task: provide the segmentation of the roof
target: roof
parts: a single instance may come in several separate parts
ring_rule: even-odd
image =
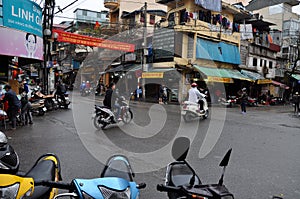
[[[297,0],[266,0],[253,0],[249,2],[249,3],[246,7],[246,9],[252,11],[257,10],[271,6],[277,5],[283,3],[290,4],[288,5],[295,6],[299,4],[299,1]]]
[[[84,9],[78,8],[74,10],[73,13],[78,12],[76,11],[81,10],[91,12],[98,13],[102,13],[106,14],[110,12],[105,10],[99,11],[95,11],[87,9]]]

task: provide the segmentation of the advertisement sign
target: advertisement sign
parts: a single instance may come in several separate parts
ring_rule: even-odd
[[[32,1],[28,0],[2,0],[3,6],[3,26],[4,26],[20,30],[26,32],[34,34],[40,37],[42,37],[43,33],[42,32],[42,9],[39,5]]]
[[[142,74],[142,78],[163,78],[163,72],[143,72]]]
[[[63,42],[68,43],[77,44],[102,48],[114,50],[116,50],[128,52],[134,52],[135,46],[135,45],[127,43],[120,42],[98,38],[91,37],[72,33],[54,29],[52,31],[58,34],[57,42]]]
[[[173,58],[175,53],[175,31],[172,29],[166,29],[162,28],[164,29],[155,29],[154,35],[153,38],[153,44],[154,58],[155,60],[159,60],[163,58]]]
[[[1,34],[0,41],[1,45],[0,49],[0,53],[1,55],[14,56],[26,58],[30,58],[34,59],[43,60],[43,42],[42,38],[38,37],[37,36],[30,33],[23,32],[8,28],[0,27],[0,36]]]

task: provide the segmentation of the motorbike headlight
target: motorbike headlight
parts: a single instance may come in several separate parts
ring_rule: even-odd
[[[14,199],[18,196],[17,195],[19,188],[19,183],[17,183],[11,186],[5,187],[0,187],[0,198],[5,198]]]
[[[105,187],[100,186],[99,188],[102,194],[105,199],[113,198],[118,199],[130,199],[131,197],[131,192],[129,187],[127,188],[123,191],[117,191],[109,189]]]
[[[131,198],[131,191],[129,186],[124,192],[127,196],[128,198],[129,199]]]
[[[94,199],[94,198],[87,194],[88,193],[82,192],[83,198],[86,199]]]

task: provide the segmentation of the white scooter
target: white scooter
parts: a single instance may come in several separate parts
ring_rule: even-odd
[[[206,101],[207,94],[206,97],[202,98],[203,104],[203,110],[200,110],[200,105],[197,103],[192,102],[188,101],[184,101],[183,105],[182,106],[181,115],[182,115],[185,122],[190,122],[195,119],[200,118],[204,119],[208,118],[209,114],[208,106],[207,99]]]

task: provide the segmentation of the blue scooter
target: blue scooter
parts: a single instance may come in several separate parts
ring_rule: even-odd
[[[73,179],[71,183],[66,183],[47,181],[41,181],[35,182],[35,186],[40,185],[49,187],[53,187],[61,189],[69,190],[69,193],[62,193],[55,196],[54,199],[62,197],[68,197],[78,199],[137,199],[139,198],[140,190],[146,187],[146,183],[137,184],[133,180],[135,175],[132,169],[128,160],[125,156],[121,155],[115,155],[110,158],[107,162],[104,169],[101,174],[100,178],[88,179]]]

